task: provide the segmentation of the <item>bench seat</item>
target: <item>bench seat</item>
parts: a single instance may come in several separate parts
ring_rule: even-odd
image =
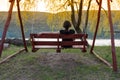
[[[84,52],[86,52],[86,49],[87,43],[86,39],[88,35],[86,34],[68,34],[70,35],[55,33],[45,33],[35,34],[34,33],[30,34],[30,35],[32,47],[32,51],[34,52],[37,51],[37,50],[42,48],[47,49],[56,49],[56,52],[61,52],[61,48],[62,49],[64,48],[60,46],[67,46],[65,45],[69,46],[70,45],[71,47],[71,44],[73,49],[74,49],[78,48],[76,49],[80,49]],[[61,40],[65,38],[66,39],[73,39],[73,41],[63,41]]]

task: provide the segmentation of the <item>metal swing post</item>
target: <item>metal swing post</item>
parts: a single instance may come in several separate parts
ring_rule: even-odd
[[[15,0],[17,1],[17,3],[18,15],[20,23],[21,31],[23,40],[25,51],[26,49],[26,53],[28,51],[27,46],[25,39],[24,29],[23,26],[22,19],[20,11],[19,0]]]
[[[112,2],[112,0],[108,0],[107,0],[108,12],[108,17],[110,26],[111,40],[111,48],[112,52],[113,66],[113,70],[116,71],[117,71],[117,66],[116,53],[115,46],[114,35],[114,31],[112,19],[111,10],[110,1]]]
[[[8,31],[8,27],[9,27],[12,15],[12,12],[15,0],[9,0],[10,4],[11,2],[10,7],[8,12],[8,16],[6,22],[4,26],[4,31],[3,31],[1,40],[0,45],[0,57],[1,57],[4,44],[7,31]],[[19,4],[19,0],[17,0],[18,14],[20,22],[22,35],[24,44],[25,50],[28,51],[27,48],[26,41],[25,40],[24,31],[23,27],[22,20],[20,12]]]
[[[12,13],[13,7],[15,0],[9,0],[10,4],[11,2],[10,7],[8,12],[8,16],[6,22],[4,26],[4,31],[3,31],[1,40],[0,45],[0,57],[1,57],[4,44],[7,31],[8,31],[8,28],[10,24]]]
[[[98,15],[96,27],[93,40],[92,46],[90,52],[91,53],[93,53],[93,51],[95,43],[96,38],[99,25],[101,12],[102,2],[102,0],[100,0],[99,6]]]
[[[108,18],[110,26],[111,40],[111,48],[112,56],[113,66],[112,64],[113,71],[117,71],[117,66],[116,53],[115,47],[114,34],[114,30],[112,20],[111,10],[110,1],[112,2],[112,0],[107,0],[108,12]],[[100,19],[100,15],[102,3],[102,0],[100,0],[98,14],[98,16],[96,28],[94,35],[92,46],[90,52],[93,53],[94,46],[97,33]]]

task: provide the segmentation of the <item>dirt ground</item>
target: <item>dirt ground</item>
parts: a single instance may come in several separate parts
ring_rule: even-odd
[[[105,71],[109,71],[109,69],[105,70],[107,69],[104,67],[100,67],[102,66],[101,65],[102,62],[102,65],[103,66],[103,65],[102,61],[101,63],[100,61],[92,55],[87,52],[88,53],[70,53],[66,52],[62,53],[48,52],[49,51],[40,52],[40,54],[39,51],[36,53],[22,54],[17,57],[14,58],[14,60],[10,60],[10,62],[5,64],[6,66],[6,68],[4,67],[0,67],[2,68],[1,71],[2,71],[0,76],[2,76],[2,78],[0,78],[0,80],[80,80],[80,77],[83,80],[96,80],[97,78],[101,78],[97,80],[116,80],[114,79],[110,79],[112,74]],[[118,75],[118,80],[119,80],[119,76]],[[7,68],[7,70],[5,69]],[[12,70],[12,74],[11,72]],[[84,76],[85,75],[87,76]]]
[[[62,67],[67,66],[69,69],[79,65],[89,65],[87,66],[99,64],[98,60],[94,59],[96,58],[91,59],[88,57],[83,56],[85,57],[80,56],[80,54],[75,54],[61,53],[48,53],[46,54],[41,54],[40,59],[39,57],[40,64],[44,66],[48,66],[52,68],[64,68]]]

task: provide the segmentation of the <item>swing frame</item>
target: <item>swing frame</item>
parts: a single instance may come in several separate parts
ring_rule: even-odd
[[[11,3],[9,8],[8,15],[6,22],[4,26],[4,30],[2,34],[2,38],[0,44],[0,57],[1,57],[4,44],[6,35],[7,32],[9,27],[12,15],[13,5],[14,7],[15,0],[9,0],[10,4]],[[24,50],[27,52],[28,51],[27,46],[25,39],[24,30],[23,26],[22,19],[20,11],[19,0],[16,0],[18,13],[19,20],[21,29],[22,37],[24,45]]]
[[[112,65],[113,71],[118,71],[117,67],[116,52],[115,48],[114,35],[114,30],[112,20],[111,13],[111,9],[110,2],[112,2],[112,0],[107,0],[108,5],[107,3],[108,9],[108,17],[110,26],[111,40],[111,47],[112,57],[113,65],[112,63],[113,67]],[[11,18],[13,7],[15,0],[9,0],[9,1],[11,4],[8,12],[8,16],[6,22],[4,26],[4,30],[2,35],[2,39],[0,43],[0,57],[2,55],[3,45],[5,41],[6,34],[11,20]],[[96,28],[94,35],[92,46],[90,51],[93,55],[95,53],[94,50],[94,46],[95,42],[98,29],[99,25],[100,17],[102,2],[102,0],[100,0],[99,6],[98,15],[97,21]],[[18,12],[19,19],[21,27],[22,38],[23,38],[24,46],[26,53],[28,51],[25,39],[23,26],[22,21],[21,14],[20,13],[19,0],[16,0],[17,4]]]
[[[111,66],[109,67],[114,69],[112,70],[116,72],[117,70],[118,72],[117,64],[116,53],[115,46],[114,35],[114,31],[112,19],[111,8],[110,2],[112,2],[112,0],[107,0],[108,14],[108,18],[110,26],[111,40],[111,46],[112,58],[112,62],[113,60],[112,65],[108,62],[102,58],[94,51],[94,47],[97,34],[98,29],[99,27],[100,17],[102,5],[102,0],[100,0],[98,12],[98,15],[96,27],[93,39],[92,47],[91,48],[90,53],[94,54],[95,56],[109,66]]]

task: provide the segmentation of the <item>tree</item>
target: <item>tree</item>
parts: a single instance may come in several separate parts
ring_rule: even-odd
[[[98,9],[99,4],[99,0],[40,0],[43,1],[47,4],[47,8],[52,12],[55,14],[55,13],[60,12],[67,11],[67,10],[71,11],[71,15],[67,15],[70,17],[71,17],[71,21],[73,25],[73,26],[77,33],[86,33],[86,30],[89,23],[91,24],[91,29],[93,29],[92,31],[94,31],[94,29],[96,23],[95,23],[97,15],[93,11],[90,11],[90,9],[95,10],[93,9]],[[29,8],[29,7],[30,6],[30,9],[32,5],[33,7],[33,3],[35,7],[36,3],[37,5],[38,0],[25,0],[24,6],[26,9],[26,6]],[[103,17],[105,21],[104,23],[101,23],[102,26],[107,26],[108,23],[106,19],[107,19],[107,14],[104,8],[105,7],[101,8],[105,11],[103,15],[104,16],[106,17]],[[48,22],[48,23],[52,22],[56,22],[54,21],[49,21],[49,20],[53,20],[58,17],[52,15],[51,15],[49,19]],[[85,14],[83,14],[84,7],[86,7],[87,11]],[[115,0],[112,2],[116,2],[115,1],[119,3],[120,3],[120,1],[119,0]],[[66,15],[64,16],[64,14],[61,16],[67,17],[66,16]],[[83,24],[84,21],[84,26],[80,24]],[[118,19],[118,17],[114,17],[117,19]],[[58,20],[63,20],[64,19],[60,19]],[[111,5],[115,5],[117,4],[113,4]],[[100,31],[102,29],[101,27]],[[93,2],[95,3],[90,3]],[[27,5],[29,5],[28,7]],[[82,16],[84,15],[84,17]],[[53,18],[51,17],[53,16]],[[57,21],[59,22],[61,21]],[[107,27],[103,27],[105,28]],[[91,14],[92,13],[94,14]]]
[[[76,16],[75,13],[75,6],[74,6],[76,2],[73,0],[68,0],[71,8],[71,20],[74,27],[77,33],[81,33],[82,31],[79,26],[80,26],[82,13],[83,3],[84,0],[80,0],[79,4],[79,8],[77,18],[77,20],[75,16]]]
[[[84,0],[50,0],[47,2],[47,0],[43,0],[45,1],[50,4],[50,5],[49,6],[51,6],[51,5],[51,4],[55,4],[53,5],[52,6],[52,8],[54,6],[54,10],[56,7],[57,9],[55,10],[59,10],[59,9],[63,10],[63,11],[68,9],[69,6],[71,9],[71,21],[73,25],[73,26],[77,33],[82,33],[82,31],[80,27],[79,27],[81,23],[82,14],[83,4]],[[59,2],[59,7],[58,5]],[[77,9],[77,13],[76,11]],[[77,15],[77,16],[76,17],[76,15]]]
[[[51,9],[53,9],[57,11],[57,9],[59,13],[60,10],[64,10],[62,11],[70,9],[71,13],[71,21],[73,25],[73,26],[77,33],[83,33],[81,32],[86,33],[86,31],[88,24],[89,16],[89,12],[91,5],[92,0],[57,0],[59,1],[55,0],[56,1],[52,0],[48,0],[50,1],[44,0],[45,1],[49,4],[49,7],[54,7],[49,9],[53,10]],[[85,15],[84,16],[83,18],[82,15],[83,17],[83,8],[85,5],[87,8],[87,12],[85,14],[87,15]],[[82,21],[84,22],[84,26],[81,25]],[[98,3],[100,2],[96,0],[97,4]],[[58,5],[59,2],[59,7]],[[53,4],[52,6],[50,5]],[[87,17],[85,18],[85,16]],[[83,21],[84,20],[86,21]]]

